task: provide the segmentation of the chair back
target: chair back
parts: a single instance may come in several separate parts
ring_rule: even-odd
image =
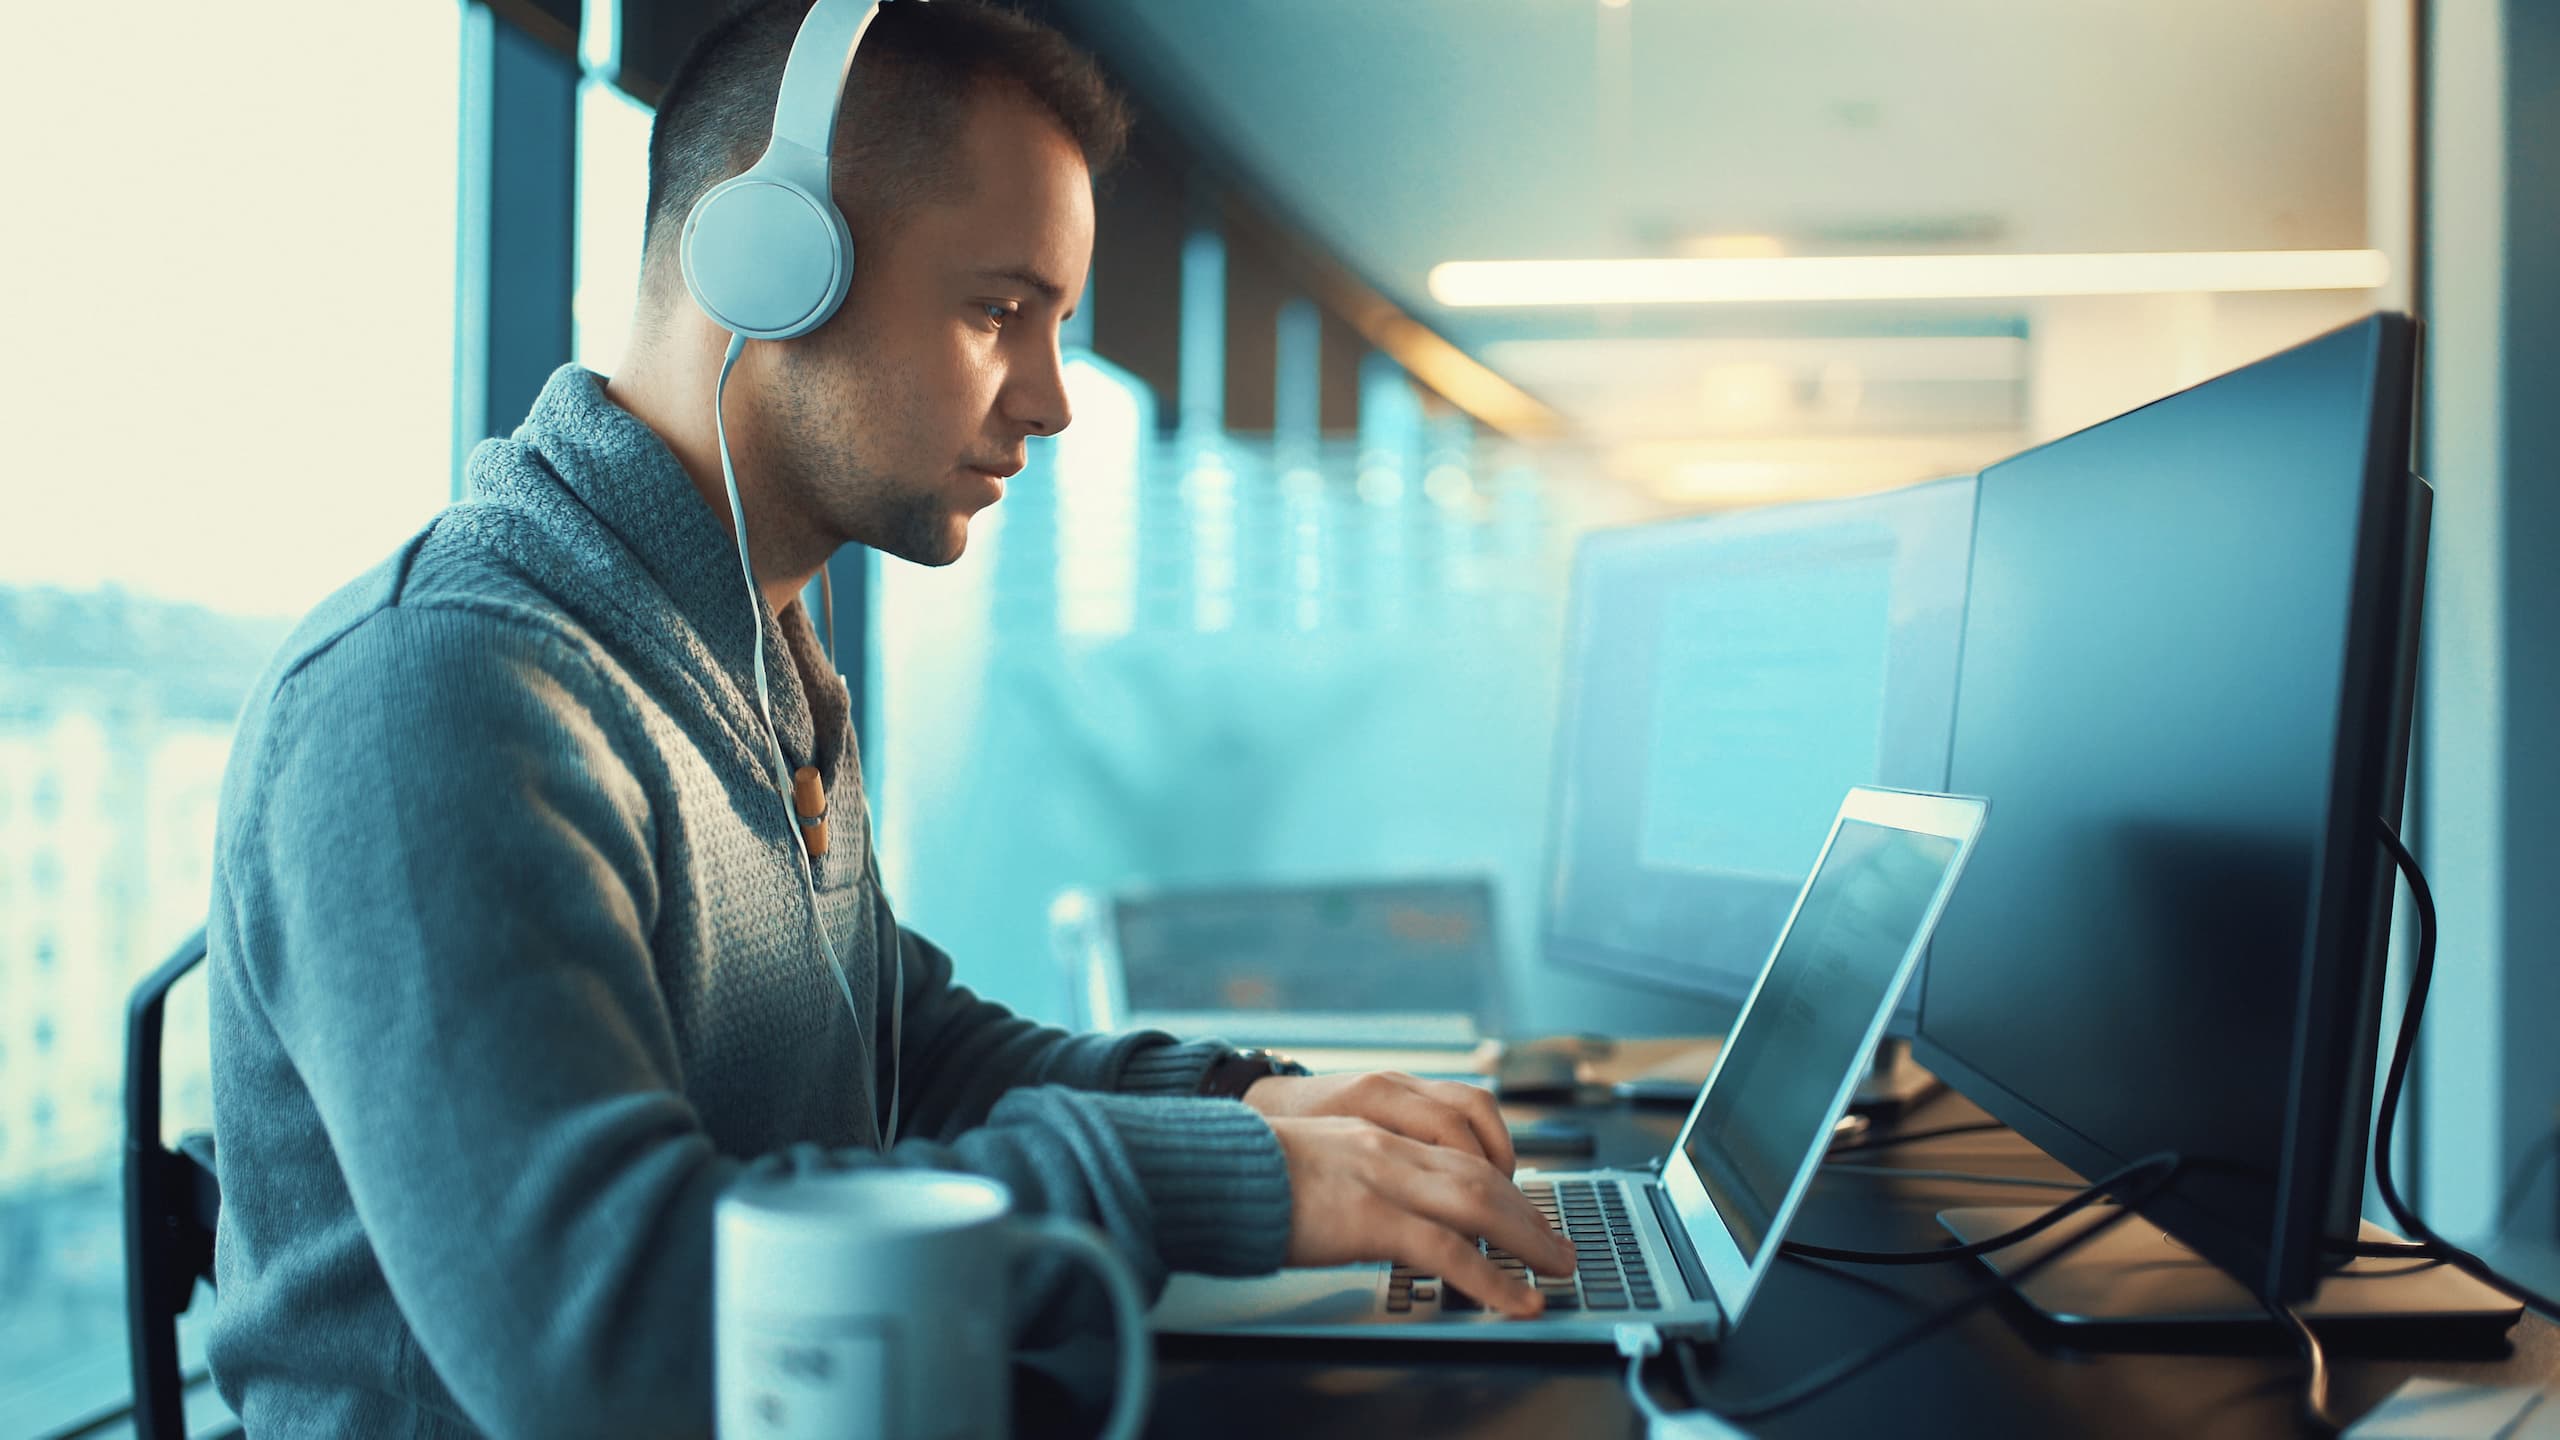
[[[213,1136],[190,1133],[173,1150],[161,1141],[161,1044],[166,1002],[173,985],[207,957],[207,936],[200,928],[132,992],[127,1018],[123,1199],[127,1324],[134,1399],[133,1419],[138,1440],[185,1440],[184,1381],[178,1354],[177,1317],[192,1305],[198,1281],[212,1284],[214,1240],[220,1205]]]

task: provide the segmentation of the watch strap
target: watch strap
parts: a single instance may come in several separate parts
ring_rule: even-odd
[[[1227,1052],[1214,1059],[1204,1073],[1198,1094],[1214,1098],[1241,1099],[1254,1082],[1275,1076],[1304,1076],[1311,1073],[1307,1067],[1260,1049]]]

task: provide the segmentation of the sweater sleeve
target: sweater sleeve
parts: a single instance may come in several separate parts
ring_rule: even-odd
[[[1033,1022],[957,983],[953,959],[934,942],[889,920],[887,902],[882,899],[880,933],[897,935],[905,1008],[899,1058],[906,1116],[902,1133],[948,1136],[980,1123],[1007,1091],[1030,1086],[1059,1085],[1085,1090],[1168,1097],[1196,1096],[1210,1062],[1229,1047],[1215,1039],[1182,1042],[1160,1031],[1081,1035]],[[876,864],[871,881],[878,894]]]
[[[1285,1254],[1290,1217],[1285,1162],[1267,1123],[1241,1102],[1195,1098],[1206,1067],[1226,1046],[1215,1039],[1182,1043],[1161,1032],[1079,1036],[1034,1023],[954,983],[952,959],[939,946],[889,921],[879,931],[899,937],[906,1009],[899,1051],[903,1134],[947,1141],[1007,1115],[1025,1116],[1063,1103],[1058,1087],[1117,1093],[1079,1097],[1114,1116],[1129,1188],[1151,1199],[1157,1241],[1168,1267],[1217,1274],[1255,1274],[1278,1268]]]
[[[711,1211],[743,1160],[717,1154],[681,1087],[676,1039],[647,944],[659,903],[653,820],[622,703],[580,654],[532,625],[455,608],[390,608],[360,623],[281,682],[256,749],[258,818],[235,835],[230,864],[247,981],[315,1104],[366,1239],[425,1356],[479,1429],[498,1434],[698,1435],[710,1426]],[[1152,1289],[1169,1267],[1272,1268],[1285,1244],[1289,1187],[1274,1138],[1246,1107],[1203,1101],[1155,1101],[1046,1088],[1006,1098],[977,1127],[872,1153],[829,1152],[828,1165],[903,1164],[967,1169],[1005,1181],[1023,1207],[1097,1223]],[[1189,1149],[1186,1166],[1149,1159]]]

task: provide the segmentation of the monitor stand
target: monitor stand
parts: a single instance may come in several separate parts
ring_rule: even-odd
[[[2175,1327],[2252,1327],[2272,1325],[2274,1317],[2239,1281],[2138,1215],[2113,1226],[2029,1278],[2017,1292],[2029,1307],[2079,1338],[2091,1340]],[[2311,1300],[2295,1307],[2305,1320],[2327,1329],[2346,1327],[2383,1333],[2409,1327],[2408,1338],[2439,1347],[2452,1343],[2493,1342],[2521,1316],[2521,1305],[2445,1263],[2394,1257],[2359,1257],[2347,1261],[2325,1277]],[[2003,1233],[2044,1213],[2041,1206],[1957,1208],[1939,1212],[1940,1225],[1968,1244]],[[2029,1240],[1981,1257],[1993,1270],[2006,1275],[2094,1225],[2116,1207],[2091,1206],[2086,1221],[2076,1216]],[[2362,1239],[2395,1242],[2401,1238],[2366,1220]]]
[[[1888,1038],[1880,1043],[1876,1057],[1852,1098],[1851,1110],[1877,1118],[1889,1118],[1933,1094],[1942,1082],[1912,1058],[1907,1040]],[[1617,1085],[1621,1098],[1687,1106],[1709,1077],[1721,1048],[1721,1039],[1710,1039],[1686,1048]]]

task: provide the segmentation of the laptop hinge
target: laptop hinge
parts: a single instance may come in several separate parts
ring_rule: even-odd
[[[1667,1242],[1693,1298],[1718,1303],[1709,1286],[1703,1267],[1690,1242],[1683,1222],[1668,1196],[1666,1187],[1657,1182],[1645,1182],[1643,1188],[1654,1209]]]

